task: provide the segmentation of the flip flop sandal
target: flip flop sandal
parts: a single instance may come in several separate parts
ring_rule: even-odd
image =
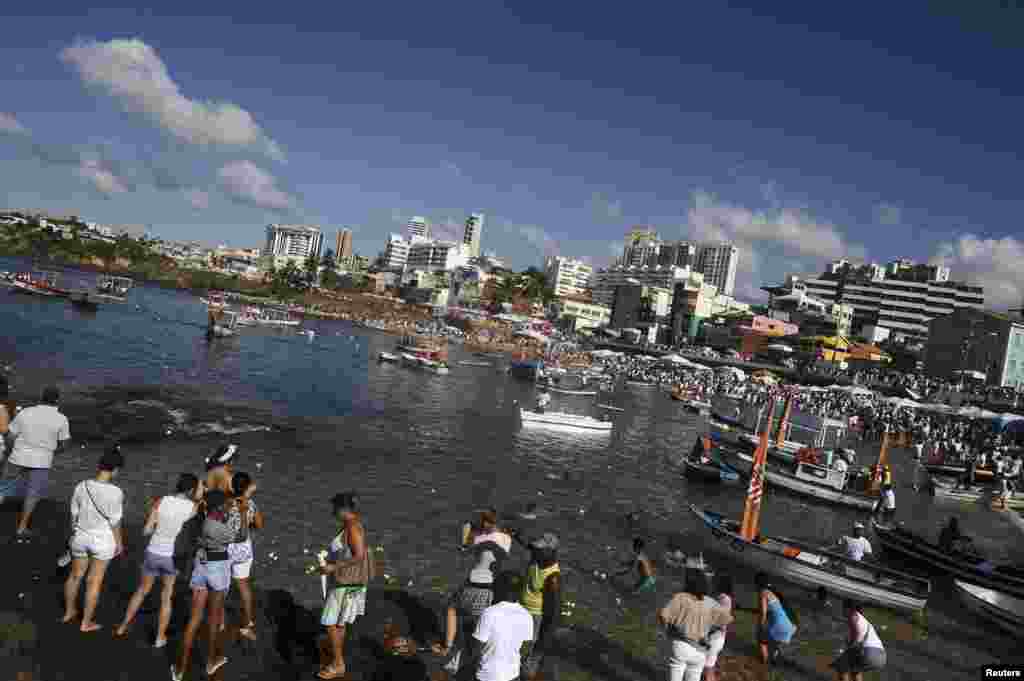
[[[210,677],[214,676],[222,667],[226,665],[228,661],[228,657],[224,657],[213,665],[207,667],[207,676]]]

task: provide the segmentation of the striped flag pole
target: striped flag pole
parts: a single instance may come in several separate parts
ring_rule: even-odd
[[[754,454],[751,472],[751,476],[741,528],[741,536],[747,541],[753,541],[758,532],[762,499],[766,482],[765,473],[768,445],[774,411],[775,403],[772,399],[769,403],[768,418],[765,428],[762,432],[759,444]]]

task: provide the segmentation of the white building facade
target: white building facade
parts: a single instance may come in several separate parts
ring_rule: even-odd
[[[580,295],[585,289],[590,288],[594,268],[589,264],[580,260],[559,256],[552,256],[545,259],[545,277],[548,284],[554,291],[556,296]]]
[[[734,291],[738,261],[738,250],[733,244],[726,242],[720,243],[701,243],[697,249],[697,269],[703,273],[705,282],[715,286],[722,295],[732,296]]]
[[[600,270],[593,276],[592,299],[596,302],[611,308],[615,297],[615,289],[620,286],[637,285],[673,290],[676,283],[687,280],[690,276],[691,269],[672,266],[642,266],[638,267],[630,266],[620,266]]]
[[[408,260],[411,243],[398,234],[390,234],[380,257],[380,263],[382,268],[394,271],[401,271],[405,269]]]
[[[425,240],[430,238],[430,228],[429,224],[425,218],[418,216],[411,217],[407,224],[407,235],[411,241],[421,239]]]
[[[451,271],[468,265],[470,258],[469,248],[464,244],[457,244],[452,242],[432,241],[412,243],[409,248],[406,265],[408,269],[430,272],[445,271]]]
[[[309,256],[315,256],[318,260],[321,256],[323,236],[319,227],[310,225],[294,225],[270,224],[266,230],[267,239],[263,255],[274,257],[276,263],[281,262],[291,261],[300,266]]]

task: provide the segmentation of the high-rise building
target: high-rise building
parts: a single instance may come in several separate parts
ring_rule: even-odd
[[[335,254],[336,261],[341,261],[350,259],[353,253],[352,248],[352,230],[344,228],[337,232]]]
[[[545,261],[545,275],[547,283],[554,291],[556,296],[577,295],[581,294],[585,289],[590,288],[593,271],[593,267],[585,262],[571,258],[558,256],[550,256]]]
[[[406,265],[407,269],[431,272],[444,271],[451,271],[468,264],[470,258],[467,245],[450,242],[436,241],[416,241],[409,247]]]
[[[657,257],[661,243],[657,232],[647,227],[638,226],[630,230],[625,236],[623,254],[621,261],[621,266],[632,266],[637,267],[657,264]]]
[[[410,247],[410,242],[405,239],[399,234],[390,234],[386,243],[385,248],[380,257],[380,266],[384,269],[395,271],[402,271],[406,266],[408,259]]]
[[[411,241],[422,240],[426,240],[430,238],[430,228],[429,224],[425,218],[419,216],[415,216],[410,218],[407,224],[407,235]]]
[[[665,267],[656,266],[652,267],[626,267],[618,266],[600,270],[593,275],[592,301],[611,307],[614,301],[616,287],[630,285],[639,285],[674,290],[676,282],[687,280],[690,275],[690,269],[669,266]]]
[[[310,225],[293,225],[271,224],[266,228],[267,240],[263,255],[273,257],[277,260],[291,260],[299,264],[311,255],[319,259],[321,255],[322,243],[322,233],[319,227]]]
[[[983,286],[948,280],[949,270],[942,267],[909,264],[905,262],[885,268],[876,264],[854,265],[844,260],[831,262],[823,274],[806,277],[791,274],[787,278],[787,285],[791,287],[803,282],[807,294],[828,304],[847,304],[853,307],[852,334],[859,334],[865,326],[878,326],[890,329],[895,339],[922,340],[929,335],[929,322],[934,318],[950,314],[960,308],[982,309],[984,304]],[[928,276],[934,277],[926,282],[919,279]]]
[[[738,259],[738,250],[732,243],[722,242],[718,243],[702,243],[697,250],[697,269],[703,273],[705,282],[715,286],[723,295],[732,296],[734,291]]]
[[[481,235],[483,230],[485,217],[483,213],[473,213],[466,219],[463,242],[469,249],[469,253],[470,257],[479,257],[480,253]]]

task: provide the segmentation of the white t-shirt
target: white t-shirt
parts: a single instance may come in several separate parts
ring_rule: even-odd
[[[112,527],[120,524],[123,514],[123,491],[112,483],[93,480],[84,480],[75,487],[70,504],[70,510],[74,523],[74,530],[93,534],[113,536]]]
[[[520,677],[520,653],[523,642],[533,640],[533,619],[523,606],[517,603],[504,601],[486,608],[481,615],[473,635],[483,646],[476,677],[479,681],[514,681]]]
[[[170,557],[174,556],[175,541],[184,524],[196,515],[196,504],[191,500],[178,495],[161,497],[157,514],[157,522],[146,551],[156,555]]]
[[[9,459],[11,463],[28,468],[51,468],[54,453],[59,443],[70,439],[69,421],[54,405],[38,405],[21,410],[10,425],[9,434],[15,438],[13,449]]]
[[[843,536],[847,557],[856,561],[861,561],[865,554],[872,554],[872,548],[870,543],[866,537],[857,537]]]
[[[876,648],[884,650],[883,645],[875,629],[862,614],[854,614],[854,628],[856,633],[856,637],[855,643],[863,640],[864,647]]]

